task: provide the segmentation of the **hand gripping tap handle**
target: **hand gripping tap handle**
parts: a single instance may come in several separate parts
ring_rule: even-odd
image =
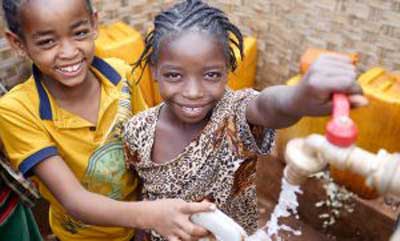
[[[332,117],[330,121],[326,127],[326,136],[329,142],[335,145],[342,147],[347,147],[353,144],[356,140],[358,131],[356,126],[349,116],[350,105],[347,97],[345,94],[335,93],[333,96],[333,112]],[[351,60],[354,65],[358,60],[357,54],[348,54],[338,53],[322,49],[310,48],[302,55],[300,63],[300,73],[305,74],[313,62],[322,54],[336,54],[348,56]]]
[[[333,108],[332,117],[326,126],[326,137],[329,142],[335,145],[342,147],[346,147],[350,146],[355,143],[358,134],[358,130],[353,120],[349,117],[350,105],[348,98],[345,94],[339,93],[333,93]]]

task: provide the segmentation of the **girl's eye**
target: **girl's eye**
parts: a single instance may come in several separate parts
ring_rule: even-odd
[[[207,78],[205,79],[215,80],[219,80],[222,76],[223,75],[219,72],[217,72],[213,71],[215,72],[210,72],[206,73],[205,77]]]
[[[39,41],[38,40],[37,45],[40,47],[46,49],[53,47],[55,44],[55,40],[53,39],[44,39]]]
[[[163,74],[163,77],[170,81],[175,81],[179,80],[182,77],[180,73],[172,72],[167,73]]]

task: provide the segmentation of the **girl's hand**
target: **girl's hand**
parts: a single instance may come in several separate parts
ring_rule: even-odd
[[[146,228],[152,229],[170,241],[177,241],[181,240],[184,241],[197,240],[208,235],[208,231],[206,229],[194,224],[190,220],[190,216],[194,213],[211,211],[215,210],[215,205],[209,202],[193,203],[189,203],[179,199],[164,199],[160,200],[146,202],[147,204],[145,208],[146,212],[144,215],[145,219],[143,225]]]
[[[350,104],[354,107],[363,106],[368,103],[367,99],[362,95],[362,90],[356,81],[356,76],[355,66],[351,63],[351,59],[345,56],[332,54],[323,54],[313,63],[295,91],[295,99],[298,104],[299,110],[301,110],[301,115],[306,115],[317,116],[329,114],[332,110],[332,94],[336,92],[347,94],[349,96]]]

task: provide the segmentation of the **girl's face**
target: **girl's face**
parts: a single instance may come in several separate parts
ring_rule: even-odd
[[[21,7],[20,14],[21,26],[23,34],[23,39],[11,33],[7,36],[12,45],[29,56],[38,67],[46,78],[57,81],[56,83],[68,87],[74,87],[84,82],[88,75],[89,70],[94,54],[94,39],[97,33],[97,18],[95,14],[91,15],[88,11],[85,1],[81,0],[29,0]]]
[[[159,54],[157,63],[152,68],[153,78],[158,81],[161,95],[167,105],[167,110],[173,113],[177,119],[184,123],[193,124],[200,122],[206,118],[219,100],[223,97],[228,73],[227,62],[223,50],[222,44],[214,37],[206,33],[195,31],[197,32],[188,32],[165,39],[160,44]]]

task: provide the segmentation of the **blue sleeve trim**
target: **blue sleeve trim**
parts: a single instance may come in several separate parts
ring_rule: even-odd
[[[19,165],[19,169],[23,174],[25,177],[30,176],[32,175],[31,171],[34,166],[35,166],[42,161],[51,156],[57,155],[58,151],[56,147],[52,146],[51,147],[47,147],[42,149],[28,157]]]

